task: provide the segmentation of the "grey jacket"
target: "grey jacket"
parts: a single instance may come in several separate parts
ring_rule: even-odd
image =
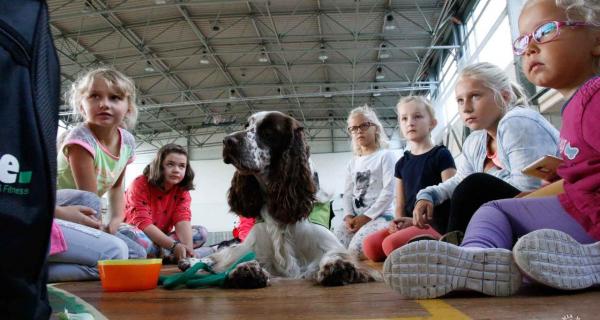
[[[504,169],[493,169],[485,172],[501,179],[522,191],[530,191],[540,187],[541,183],[540,179],[527,176],[521,173],[522,169],[534,161],[545,155],[558,155],[559,132],[537,111],[524,107],[515,107],[505,114],[498,124],[497,137],[497,152],[500,162],[504,165]],[[471,133],[464,142],[462,156],[458,161],[457,172],[455,176],[437,185],[422,189],[417,195],[416,200],[428,200],[437,205],[450,198],[458,184],[466,177],[473,173],[484,172],[484,163],[487,153],[487,131],[479,130]]]

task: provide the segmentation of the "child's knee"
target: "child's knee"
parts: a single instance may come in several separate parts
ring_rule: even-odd
[[[386,237],[389,233],[384,229],[367,236],[363,242],[363,252],[366,257],[371,260],[375,262],[379,262],[384,260],[386,256],[382,248],[382,243]]]
[[[106,253],[107,259],[128,259],[129,253],[129,249],[126,243],[122,240],[118,238],[113,236],[108,244],[108,247]]]

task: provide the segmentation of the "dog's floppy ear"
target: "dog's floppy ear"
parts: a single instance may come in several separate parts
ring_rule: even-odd
[[[305,140],[303,129],[295,119],[289,118],[293,123],[290,127],[293,137],[289,146],[281,155],[281,159],[276,162],[276,167],[272,168],[269,174],[268,197],[268,206],[270,215],[278,222],[286,224],[294,223],[307,217],[312,209],[316,190],[309,165],[308,161],[309,155],[309,150]]]
[[[260,217],[260,212],[264,202],[264,196],[260,189],[257,179],[252,175],[241,175],[236,171],[232,179],[230,188],[228,192],[228,203],[232,211],[238,215],[249,218],[255,218]]]

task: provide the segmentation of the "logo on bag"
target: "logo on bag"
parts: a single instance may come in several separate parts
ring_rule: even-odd
[[[28,186],[30,184],[32,177],[32,171],[20,171],[20,165],[18,159],[14,156],[10,154],[5,154],[0,157],[0,193],[4,193],[20,195],[28,195],[30,190]]]

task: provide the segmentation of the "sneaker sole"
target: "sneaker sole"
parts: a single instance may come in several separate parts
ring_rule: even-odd
[[[554,288],[566,290],[577,290],[587,288],[600,283],[600,243],[589,244],[585,245],[579,243],[567,234],[556,230],[542,229],[530,233],[520,238],[515,245],[513,251],[515,261],[519,268],[528,276],[538,282]]]
[[[504,249],[483,249],[479,250],[467,249],[439,241],[421,241],[408,244],[394,251],[385,261],[383,270],[385,283],[405,297],[415,299],[436,298],[455,290],[469,289],[493,296],[508,296],[514,294],[519,288],[521,284],[521,275],[513,260],[511,251]]]

